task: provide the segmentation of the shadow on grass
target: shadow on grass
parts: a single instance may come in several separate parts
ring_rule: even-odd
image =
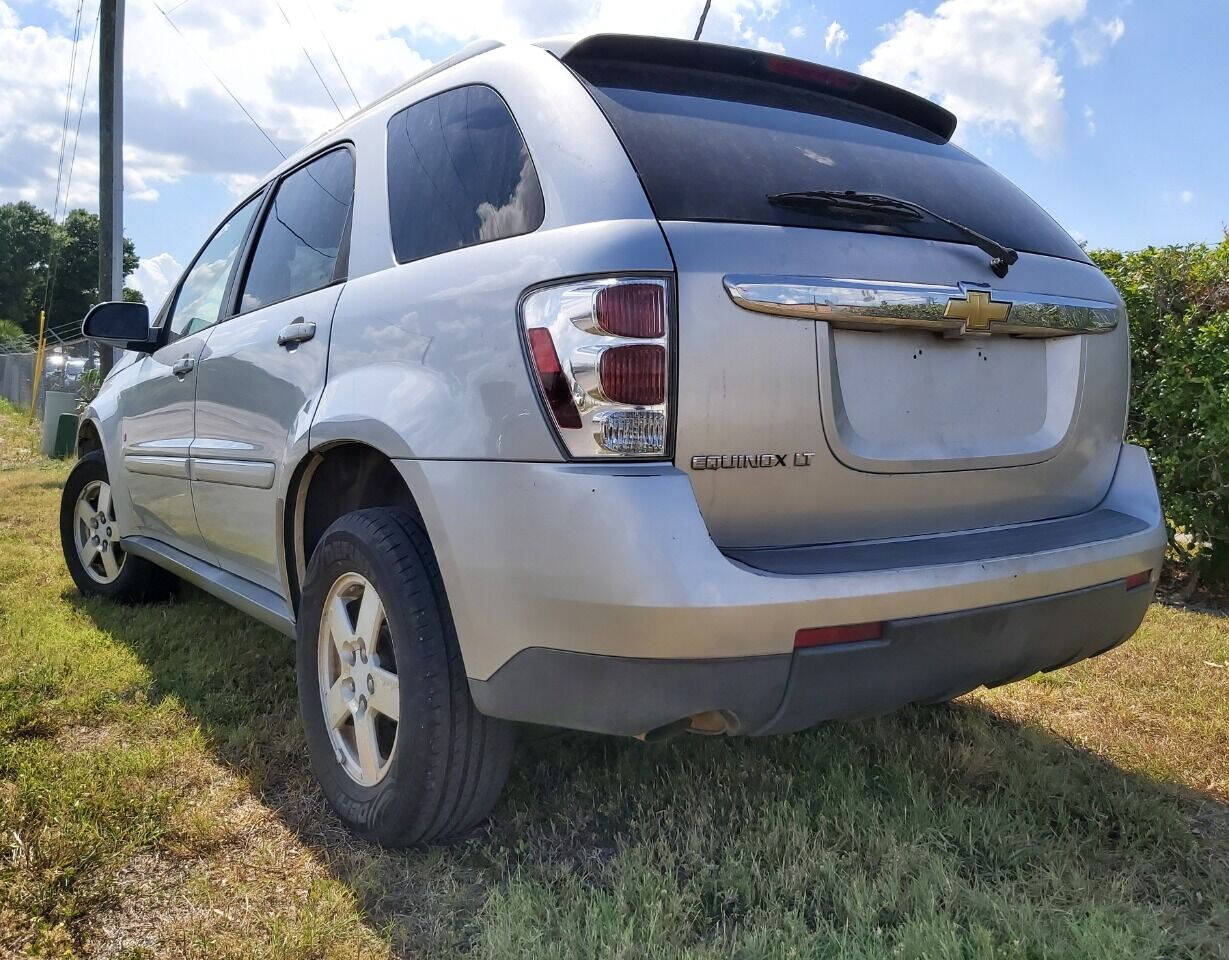
[[[153,700],[172,695],[198,720],[218,758],[247,778],[261,798],[355,894],[373,928],[384,931],[395,951],[447,956],[460,949],[497,957],[532,942],[539,954],[563,956],[612,951],[629,935],[643,956],[691,950],[753,955],[904,952],[920,955],[1224,955],[1229,941],[1229,807],[1212,797],[1132,774],[1037,727],[1016,725],[975,704],[911,710],[877,720],[827,725],[802,734],[766,740],[684,738],[658,745],[574,733],[523,743],[506,793],[487,828],[461,844],[422,851],[385,851],[354,841],[330,814],[310,778],[297,712],[292,642],[190,588],[167,606],[126,609],[64,595],[149,666]]]

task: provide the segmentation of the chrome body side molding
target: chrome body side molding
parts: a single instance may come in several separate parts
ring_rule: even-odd
[[[1124,310],[1114,303],[1044,294],[992,291],[987,287],[971,284],[952,286],[794,276],[750,275],[727,275],[722,282],[732,302],[750,311],[809,320],[823,320],[836,327],[859,330],[910,329],[931,331],[949,336],[1001,334],[1029,337],[1047,337],[1107,333],[1116,329]]]
[[[156,539],[144,536],[129,536],[122,539],[121,544],[126,551],[149,560],[287,636],[293,637],[295,632],[294,614],[286,600],[274,592],[189,555]]]
[[[125,454],[123,458],[124,467],[132,473],[161,477],[168,477],[189,480],[190,472],[188,457],[176,456],[133,454]]]
[[[220,483],[262,489],[268,489],[272,487],[275,475],[275,465],[268,461],[209,458],[193,456],[191,460],[191,478],[196,481]]]

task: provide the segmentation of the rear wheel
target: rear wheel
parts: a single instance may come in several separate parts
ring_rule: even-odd
[[[73,580],[81,593],[131,603],[156,601],[166,598],[175,588],[177,580],[173,575],[142,558],[130,555],[124,550],[119,535],[112,489],[102,451],[93,451],[80,459],[68,477],[62,495],[60,513],[60,530],[64,557]]]
[[[314,771],[329,802],[350,828],[378,842],[396,847],[448,838],[470,831],[490,813],[505,782],[513,751],[514,725],[481,715],[473,705],[444,590],[428,539],[414,515],[404,509],[372,508],[344,515],[326,531],[313,553],[305,578],[297,626],[297,662],[300,703]]]

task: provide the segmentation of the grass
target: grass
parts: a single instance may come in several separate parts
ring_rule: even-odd
[[[658,745],[572,734],[523,743],[509,788],[488,827],[458,845],[389,853],[352,839],[328,812],[309,777],[295,709],[292,649],[286,640],[192,589],[168,605],[127,609],[78,598],[62,565],[54,518],[66,466],[38,459],[11,408],[0,410],[0,835],[0,955],[140,957],[741,957],[1227,957],[1229,942],[1229,619],[1157,606],[1133,641],[1100,659],[954,703],[767,741],[684,739]]]

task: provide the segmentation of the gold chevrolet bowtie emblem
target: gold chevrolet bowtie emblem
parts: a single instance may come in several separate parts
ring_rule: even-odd
[[[1011,302],[994,301],[990,293],[979,290],[968,290],[965,298],[952,297],[948,301],[944,314],[944,319],[957,319],[965,322],[961,333],[990,333],[992,323],[1001,323],[1007,319],[1011,306]]]

